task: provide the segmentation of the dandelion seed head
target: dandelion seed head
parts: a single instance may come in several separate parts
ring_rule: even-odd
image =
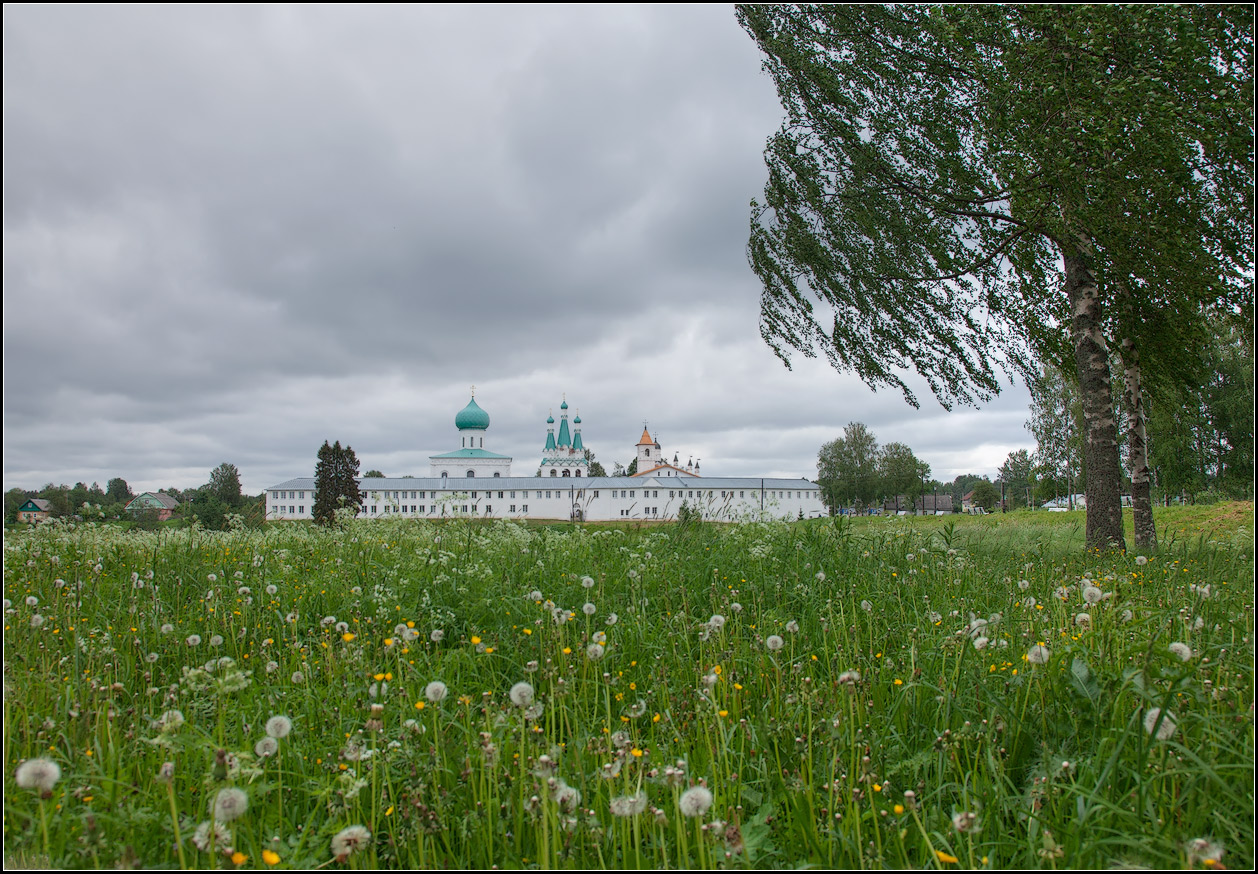
[[[637,815],[643,812],[647,808],[648,799],[645,793],[637,793],[613,798],[610,803],[610,811],[613,816],[625,818]]]
[[[1100,588],[1092,585],[1085,585],[1082,591],[1082,595],[1085,602],[1090,605],[1098,603],[1104,598],[1104,594]]]
[[[616,625],[618,621],[618,615],[613,612],[609,613],[605,620],[605,624],[610,626]]]
[[[683,816],[692,817],[702,816],[709,810],[713,801],[713,796],[710,790],[702,786],[694,786],[682,793],[678,801],[679,810]]]
[[[365,827],[361,825],[353,825],[341,830],[331,839],[331,851],[336,858],[343,860],[355,852],[367,846],[371,838],[371,832]]]
[[[282,739],[287,737],[291,733],[292,727],[292,722],[286,715],[273,715],[267,721],[265,725],[266,734],[271,737],[277,739]]]
[[[598,661],[604,656],[605,652],[604,647],[597,643],[591,643],[586,649],[586,656],[591,661]]]
[[[597,608],[595,604],[591,602],[586,602],[582,608],[582,612],[587,616],[593,616],[597,612]]]
[[[29,622],[31,628],[36,629],[42,627],[45,622],[45,618],[39,614],[33,614],[30,618]]]
[[[255,745],[254,750],[256,755],[261,758],[266,758],[275,755],[278,751],[278,741],[273,737],[268,736],[259,740]]]
[[[526,682],[522,681],[513,685],[509,692],[509,698],[514,705],[518,707],[527,707],[533,703],[535,692],[533,686]]]
[[[427,700],[432,703],[439,703],[447,697],[448,691],[446,684],[438,680],[434,680],[426,685],[424,693]]]
[[[1136,565],[1141,566],[1147,565],[1148,561],[1148,557],[1143,555],[1138,555],[1135,559]]]
[[[766,639],[765,646],[770,651],[776,651],[782,649],[784,645],[784,639],[778,635],[769,635]]]
[[[588,589],[593,587],[595,583],[594,579],[587,575],[581,578],[581,584],[583,587]]]
[[[45,758],[34,758],[24,762],[16,768],[15,777],[17,785],[21,788],[43,793],[51,792],[61,777],[61,768],[55,761]]]
[[[1074,624],[1078,627],[1089,627],[1091,624],[1091,617],[1089,613],[1085,612],[1079,612],[1074,619]]]
[[[986,649],[989,644],[989,638],[983,636],[979,636],[973,640],[973,645],[976,650],[979,651]]]
[[[1029,649],[1026,655],[1027,660],[1032,664],[1043,664],[1047,663],[1051,655],[1049,648],[1043,644],[1038,643]]]
[[[220,790],[216,796],[213,805],[213,813],[215,821],[226,822],[233,821],[245,813],[248,807],[248,796],[243,790],[233,787],[229,787]]]
[[[859,671],[855,670],[849,670],[841,673],[838,679],[838,683],[845,685],[854,685],[861,681],[861,675]]]
[[[1169,740],[1174,734],[1177,727],[1174,714],[1168,711],[1164,715],[1161,708],[1155,707],[1146,712],[1143,722],[1146,732],[1155,736],[1159,740]]]
[[[794,634],[799,631],[799,626],[798,622],[794,620],[789,620],[785,627],[785,631],[789,633]]]
[[[203,852],[208,852],[211,847],[227,855],[233,854],[234,849],[231,844],[232,840],[230,830],[220,821],[205,821],[199,825],[192,836],[191,841],[197,849]]]
[[[1183,661],[1189,661],[1193,655],[1191,648],[1187,644],[1177,641],[1170,644],[1168,648],[1171,653],[1177,656]]]
[[[195,647],[200,645],[201,641],[201,637],[197,634],[191,634],[186,639],[186,644],[190,647]]]
[[[220,647],[223,643],[223,636],[216,634],[210,637],[209,644],[214,647]]]
[[[708,621],[708,626],[715,630],[718,630],[722,628],[726,621],[725,617],[720,614],[713,614]]]
[[[160,630],[162,634],[168,634],[173,633],[174,629],[173,625],[169,623],[166,623],[161,626]]]
[[[861,609],[867,612],[872,612],[873,606],[871,602],[867,600],[862,600],[860,604]]]

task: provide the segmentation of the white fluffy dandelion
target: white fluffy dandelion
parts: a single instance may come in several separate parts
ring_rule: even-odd
[[[441,642],[444,638],[444,631],[440,629],[434,629],[430,634],[430,640],[435,643]]]
[[[587,575],[581,578],[581,584],[583,587],[588,589],[593,587],[595,583],[594,579]]]
[[[15,781],[20,788],[32,790],[41,793],[50,792],[61,777],[61,770],[59,765],[50,759],[44,758],[34,758],[26,761],[19,765],[15,773]]]
[[[989,638],[983,636],[979,636],[973,640],[973,646],[978,652],[986,649],[989,644]]]
[[[769,635],[765,643],[767,649],[770,651],[776,651],[782,649],[784,645],[784,641],[782,637],[778,635]]]
[[[1147,565],[1148,561],[1148,557],[1143,555],[1138,555],[1135,559],[1136,565],[1141,566]]]
[[[509,697],[512,703],[518,707],[527,707],[533,702],[535,693],[533,686],[526,682],[522,681],[513,685],[509,692]]]
[[[861,609],[867,612],[872,612],[873,606],[871,602],[867,600],[862,600],[860,604]]]
[[[430,703],[439,703],[447,697],[448,691],[446,684],[438,680],[434,680],[426,685],[424,692],[425,696]]]
[[[200,636],[196,634],[191,634],[186,639],[186,644],[190,647],[194,647],[199,646],[202,640]]]
[[[713,796],[710,790],[702,786],[693,786],[681,795],[678,801],[679,810],[683,816],[692,817],[702,816],[709,810],[713,801]]]
[[[1074,624],[1079,627],[1089,627],[1091,624],[1091,615],[1086,612],[1081,612],[1075,615]]]
[[[1151,735],[1155,735],[1157,740],[1169,740],[1174,734],[1177,727],[1174,714],[1169,711],[1163,712],[1161,708],[1155,707],[1146,712],[1143,722],[1145,730]]]
[[[591,643],[586,649],[586,656],[591,661],[598,661],[604,656],[605,652],[604,647],[597,643]]]
[[[1026,660],[1032,664],[1043,664],[1047,663],[1051,655],[1050,649],[1042,643],[1038,643],[1029,649],[1026,655]]]
[[[794,620],[790,620],[785,626],[785,631],[789,633],[794,634],[799,631],[799,627],[798,622]]]
[[[266,758],[275,755],[278,751],[278,742],[275,738],[267,736],[261,739],[255,744],[254,751],[257,756],[261,758]]]
[[[718,630],[722,628],[726,621],[725,617],[720,614],[714,614],[708,621],[708,626],[714,630]]]
[[[597,608],[595,604],[591,602],[586,602],[582,608],[582,612],[587,616],[593,616],[597,612]]]
[[[638,793],[614,798],[610,803],[610,812],[615,816],[624,818],[638,815],[646,809],[648,799],[645,793]]]
[[[281,715],[274,715],[267,720],[265,727],[266,734],[270,737],[277,739],[282,739],[287,737],[291,733],[292,727],[292,722],[287,716]],[[297,679],[293,682],[299,682]]]
[[[230,831],[220,822],[205,821],[198,826],[191,838],[192,842],[197,849],[203,852],[209,851],[211,847],[226,854],[231,854],[233,850]]]
[[[1104,594],[1100,588],[1092,585],[1087,585],[1083,587],[1082,594],[1084,601],[1090,605],[1098,603],[1104,598]]]
[[[1171,653],[1177,656],[1183,661],[1189,661],[1193,655],[1191,648],[1187,644],[1177,641],[1170,644],[1168,648]]]
[[[331,840],[331,851],[337,859],[343,860],[355,852],[367,846],[371,838],[371,831],[362,825],[353,825],[341,830]]]
[[[838,679],[838,683],[845,685],[854,685],[861,681],[861,675],[859,671],[855,670],[849,670],[841,673]]]
[[[243,790],[233,787],[229,787],[219,791],[215,798],[213,805],[213,815],[215,820],[221,822],[229,822],[235,820],[245,813],[248,807],[248,796]]]

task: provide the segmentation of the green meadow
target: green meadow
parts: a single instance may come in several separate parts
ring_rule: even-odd
[[[1252,503],[1157,510],[1160,550],[1153,555],[1085,553],[1082,513],[630,527],[362,520],[332,531],[299,524],[233,531],[128,531],[85,524],[7,533],[4,546],[4,857],[6,867],[351,868],[1006,868],[1254,867],[1254,513]]]

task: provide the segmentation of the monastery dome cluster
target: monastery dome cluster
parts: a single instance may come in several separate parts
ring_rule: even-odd
[[[512,476],[512,458],[484,447],[491,417],[477,403],[474,395],[454,419],[460,442],[458,449],[430,456],[429,477],[360,478],[361,514],[369,518],[437,518],[460,517],[590,521],[674,519],[684,504],[709,519],[799,518],[823,515],[824,509],[818,486],[807,479],[700,477],[698,460],[692,458],[683,466],[676,452],[670,462],[657,438],[645,427],[636,447],[637,470],[633,476],[589,477],[589,454],[582,439],[580,414],[569,420],[567,397],[561,401],[557,435],[553,411],[546,420],[547,432],[537,476]],[[266,489],[267,520],[313,519],[314,478],[304,476]]]

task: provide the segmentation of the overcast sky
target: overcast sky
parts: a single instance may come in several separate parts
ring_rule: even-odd
[[[700,458],[707,475],[815,477],[817,450],[851,421],[865,422],[882,442],[904,441],[945,481],[970,471],[992,475],[1011,449],[1031,448],[1024,387],[1010,387],[984,409],[946,412],[923,387],[918,411],[888,390],[873,394],[855,378],[800,356],[787,371],[759,337],[759,284],[746,263],[749,202],[764,185],[763,145],[784,118],[772,84],[730,7],[129,7],[4,6],[4,489],[124,477],[134,491],[201,485],[221,461],[236,464],[249,494],[296,476],[311,476],[323,440],[352,444],[365,470],[427,476],[429,455],[458,448],[453,419],[471,393],[492,418],[484,447],[515,456],[514,474],[531,475],[539,464],[548,413],[566,396],[598,461],[629,463],[645,420],[668,454]]]

